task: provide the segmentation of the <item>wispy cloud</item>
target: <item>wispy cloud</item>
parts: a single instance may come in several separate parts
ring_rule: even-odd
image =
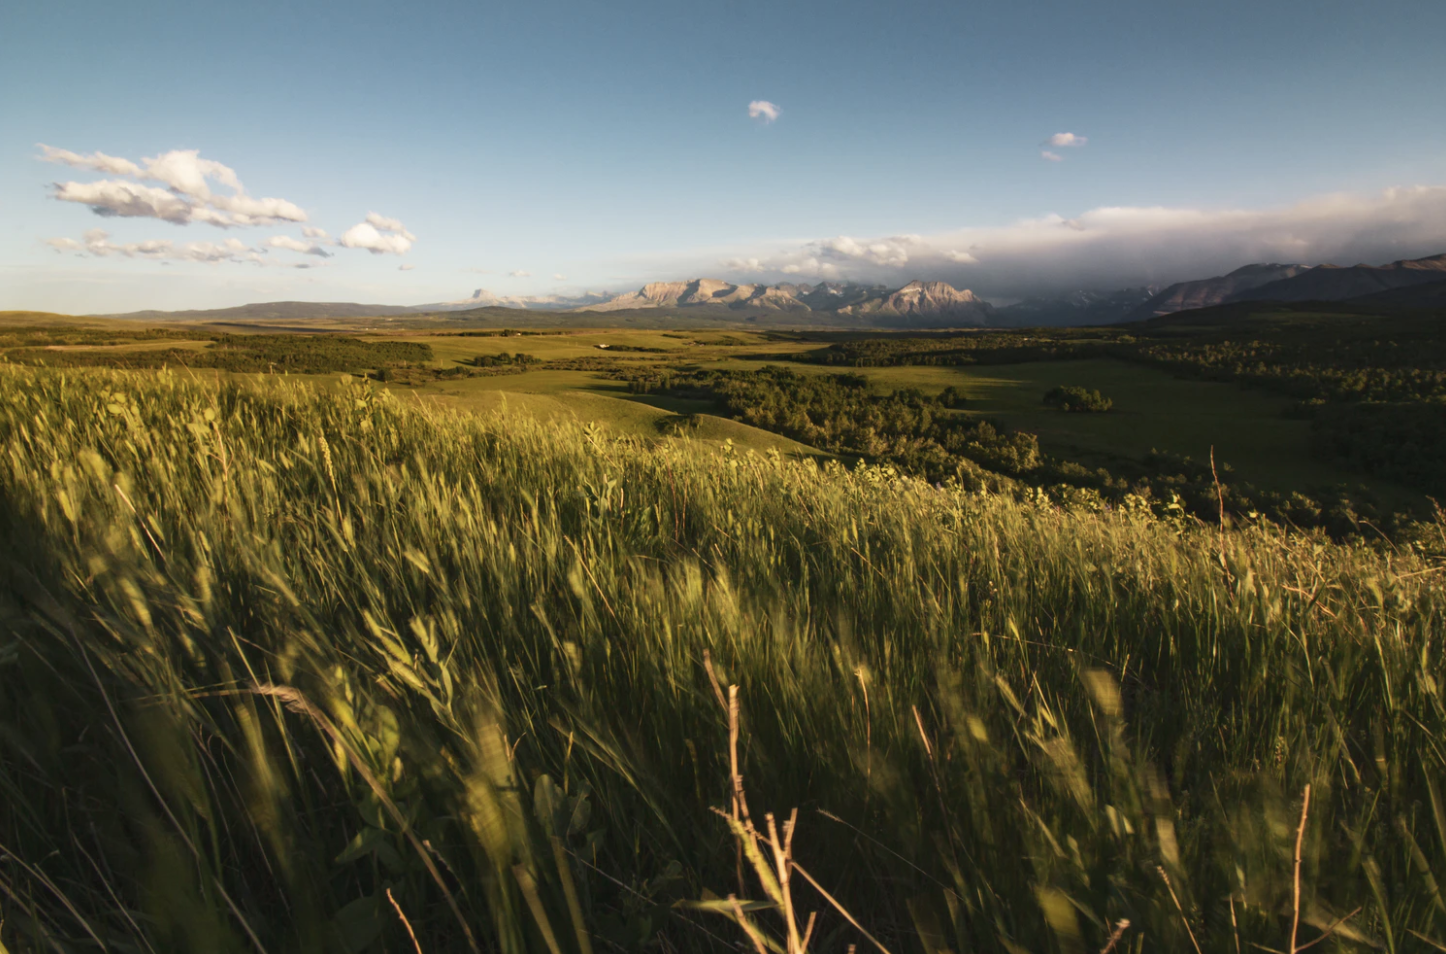
[[[513,270],[508,273],[509,277],[522,278],[531,278],[531,272],[523,270]]]
[[[560,273],[554,273],[552,277],[554,281],[566,281],[566,276]]]
[[[109,233],[102,229],[93,229],[85,233],[82,242],[69,238],[50,238],[44,243],[61,253],[68,252],[96,258],[115,257],[158,261],[165,265],[175,261],[196,262],[210,264],[231,263],[302,269],[315,267],[320,263],[283,261],[266,257],[267,247],[254,248],[233,237],[218,243],[199,241],[180,244],[164,239],[155,239],[132,243],[111,242]],[[274,244],[275,239],[284,237],[275,237],[266,244],[270,247],[287,247]]]
[[[753,100],[748,105],[748,114],[750,118],[759,119],[766,124],[776,121],[781,114],[781,108],[772,102],[765,100]]]
[[[1047,150],[1042,150],[1040,156],[1047,161],[1059,162],[1063,161],[1063,157],[1057,153]]]
[[[286,235],[276,235],[268,238],[262,243],[262,247],[287,250],[309,255],[325,258],[332,255],[316,243],[302,241]]]
[[[400,221],[371,212],[364,221],[353,226],[340,236],[337,244],[349,248],[364,249],[374,254],[388,254],[405,255],[416,240],[416,236],[406,229]]]
[[[415,241],[415,236],[406,229],[400,221],[394,218],[383,216],[373,212],[368,212],[365,222],[380,230],[399,234],[411,241]]]
[[[403,264],[398,266],[398,271],[409,271],[414,269],[416,265],[410,264]]]
[[[1081,147],[1087,144],[1089,138],[1069,132],[1061,132],[1053,135],[1047,140],[1046,144],[1055,147],[1060,148]]]
[[[719,267],[778,280],[846,279],[897,284],[916,278],[945,280],[996,298],[1087,288],[1104,289],[1163,283],[1224,273],[1251,262],[1379,262],[1446,252],[1446,186],[1416,186],[1367,195],[1337,194],[1316,196],[1290,206],[1262,210],[1147,207],[1100,207],[1073,216],[1049,215],[999,227],[965,228],[933,235],[901,235],[876,238],[842,236],[764,249],[737,249],[725,260],[691,266],[703,271]]]
[[[139,178],[144,174],[138,165],[127,159],[112,156],[96,151],[87,156],[43,144],[38,144],[42,152],[41,158],[47,161],[110,174],[129,176]]]
[[[54,199],[83,204],[100,216],[157,218],[178,225],[200,222],[225,228],[307,221],[307,214],[293,202],[278,198],[249,196],[234,169],[219,162],[201,158],[198,150],[174,150],[137,162],[99,152],[84,155],[40,143],[41,160],[71,167],[127,177],[83,183],[72,181],[52,183]],[[213,191],[213,184],[228,189],[230,193]],[[139,184],[146,182],[158,183],[165,188]]]

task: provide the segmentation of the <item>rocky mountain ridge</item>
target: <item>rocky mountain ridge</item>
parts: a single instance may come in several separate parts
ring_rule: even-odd
[[[605,302],[579,307],[577,311],[600,312],[655,308],[690,308],[706,306],[736,310],[754,309],[783,312],[823,312],[855,320],[876,317],[882,319],[918,319],[947,326],[983,326],[991,323],[994,307],[967,289],[957,289],[945,282],[914,281],[894,290],[886,286],[849,283],[791,284],[737,284],[718,279],[700,278],[682,281],[649,283],[635,292],[616,296]]]

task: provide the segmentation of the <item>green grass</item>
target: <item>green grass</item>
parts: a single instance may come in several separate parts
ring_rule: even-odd
[[[1232,384],[1176,378],[1158,369],[1106,359],[969,367],[913,367],[849,369],[886,388],[920,387],[932,392],[953,384],[971,400],[967,410],[1039,436],[1042,448],[1053,455],[1096,465],[1107,465],[1112,458],[1141,458],[1153,448],[1208,462],[1212,446],[1218,463],[1233,467],[1235,476],[1267,489],[1289,492],[1345,483],[1367,485],[1391,502],[1417,504],[1421,497],[1394,484],[1318,460],[1310,451],[1310,422],[1283,415],[1294,402],[1289,398]],[[1059,385],[1096,388],[1115,401],[1113,409],[1106,414],[1064,415],[1041,404],[1044,393]]]
[[[851,470],[527,417],[458,415],[366,385],[220,384],[183,375],[0,369],[0,532],[9,543],[0,588],[0,939],[10,951],[401,951],[428,951],[736,950],[743,933],[691,901],[760,889],[740,876],[729,828],[710,808],[729,806],[727,721],[708,669],[742,696],[741,768],[754,818],[799,806],[795,858],[892,951],[1098,951],[1123,919],[1122,951],[1286,949],[1296,912],[1303,944],[1347,917],[1320,949],[1424,950],[1446,938],[1446,868],[1443,533],[1439,552],[1402,553],[1255,527],[1227,532],[1120,511],[1090,515],[928,486],[874,468]],[[869,942],[798,880],[795,899],[820,914],[815,951]],[[1311,785],[1297,906],[1291,885],[1302,792]]]

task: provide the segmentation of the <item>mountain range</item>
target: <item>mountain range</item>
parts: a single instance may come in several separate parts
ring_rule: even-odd
[[[1125,316],[1125,320],[1141,320],[1185,310],[1243,301],[1362,301],[1409,306],[1430,297],[1411,290],[1446,281],[1446,254],[1421,259],[1402,260],[1379,266],[1361,264],[1344,267],[1332,265],[1270,264],[1247,265],[1224,276],[1172,285]]]
[[[901,321],[913,327],[942,326],[986,326],[993,323],[994,307],[967,289],[959,290],[944,282],[913,281],[900,288],[850,283],[790,284],[735,284],[716,279],[697,279],[686,281],[649,283],[636,292],[617,296],[605,302],[581,306],[578,311],[602,312],[652,308],[683,309],[705,307],[797,313],[825,313],[844,318],[849,323],[897,324]]]
[[[204,311],[138,312],[115,317],[154,320],[233,321],[445,316],[457,320],[513,321],[508,312],[527,311],[570,316],[570,324],[613,313],[625,321],[667,322],[669,314],[691,321],[725,324],[743,320],[768,324],[892,328],[1009,327],[1095,325],[1142,320],[1189,310],[1242,301],[1349,301],[1383,307],[1446,307],[1446,254],[1376,266],[1361,264],[1350,266],[1261,263],[1247,265],[1221,276],[1177,283],[1163,289],[1147,286],[1110,291],[1082,290],[1059,296],[1031,298],[1001,307],[945,282],[913,281],[898,288],[849,282],[742,284],[709,278],[649,283],[629,293],[587,292],[577,296],[499,296],[480,288],[466,299],[413,306],[389,306],[348,303],[273,302]]]

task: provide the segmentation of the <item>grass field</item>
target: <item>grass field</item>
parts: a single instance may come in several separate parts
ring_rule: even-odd
[[[929,486],[868,468],[849,470],[520,417],[453,414],[364,384],[306,385],[183,375],[0,368],[0,664],[0,941],[9,951],[732,951],[748,945],[740,917],[779,946],[816,911],[812,950],[916,952],[1055,952],[1146,951],[1345,950],[1429,951],[1446,939],[1443,673],[1446,549],[1408,553],[1255,527],[1223,531],[1122,510],[1096,515]],[[727,694],[739,687],[738,774],[759,830],[799,807],[787,912],[769,904],[783,889],[744,858],[724,816],[733,812]],[[807,871],[854,920],[803,880]]]
[[[1212,448],[1224,474],[1271,491],[1316,493],[1336,486],[1366,487],[1390,509],[1422,509],[1424,498],[1395,484],[1322,461],[1312,454],[1310,422],[1284,415],[1289,399],[1236,385],[1179,379],[1144,365],[1111,359],[965,367],[887,367],[854,369],[885,390],[917,386],[931,392],[955,385],[971,399],[966,413],[981,415],[1009,427],[1037,434],[1046,453],[1093,467],[1140,459],[1154,449],[1208,462]],[[811,344],[805,339],[750,331],[579,329],[559,332],[477,336],[412,330],[404,334],[375,336],[367,340],[427,345],[438,368],[453,367],[479,355],[524,352],[544,361],[585,359],[632,367],[663,363],[736,370],[757,369],[760,355],[778,354],[780,363]],[[448,407],[488,412],[500,408],[599,423],[627,435],[650,436],[671,425],[659,408],[677,413],[706,413],[713,409],[700,405],[678,407],[628,394],[625,385],[602,372],[540,369],[514,375],[431,381],[395,389]],[[693,432],[700,440],[729,439],[746,447],[796,454],[819,453],[793,441],[740,424],[715,421]],[[1099,415],[1069,415],[1043,407],[1042,394],[1058,384],[1097,388],[1115,401],[1114,411]],[[112,352],[206,348],[205,340],[137,340],[102,346]],[[45,316],[13,313],[0,327],[39,323]],[[136,329],[146,326],[93,320],[86,327]],[[791,362],[792,368],[807,373],[830,373],[828,368]],[[94,346],[60,346],[60,352]]]
[[[1235,385],[1177,378],[1161,370],[1108,359],[1088,361],[1057,361],[969,368],[871,368],[860,370],[881,387],[960,387],[973,402],[968,411],[998,420],[1010,427],[1035,433],[1048,453],[1091,464],[1107,465],[1113,457],[1139,458],[1154,448],[1208,462],[1212,447],[1219,464],[1232,466],[1237,477],[1274,491],[1309,490],[1341,483],[1367,484],[1398,501],[1419,496],[1385,482],[1319,461],[1311,455],[1309,422],[1284,416],[1291,399]],[[1043,406],[1042,397],[1050,389],[1059,385],[1095,388],[1114,400],[1114,408],[1107,414],[1067,414]]]
[[[997,420],[1008,427],[1036,433],[1047,453],[1093,466],[1107,466],[1121,458],[1138,460],[1154,449],[1208,462],[1212,449],[1223,472],[1267,490],[1310,492],[1339,485],[1366,486],[1392,507],[1420,507],[1420,495],[1386,481],[1320,461],[1311,452],[1309,422],[1285,416],[1290,399],[1236,385],[1175,378],[1166,372],[1134,363],[1105,359],[968,367],[853,368],[883,390],[917,387],[933,394],[953,385],[970,397],[968,412]],[[692,344],[693,336],[638,331],[511,338],[424,338],[444,361],[458,362],[474,355],[523,350],[545,359],[599,356],[598,343],[667,348],[667,354],[627,354],[629,362],[682,361],[705,368],[748,370],[760,365],[739,355],[797,353],[800,344],[741,333],[732,337],[737,345]],[[586,400],[585,393],[615,396],[626,392],[617,382],[595,372],[534,371],[519,375],[415,388],[419,394],[442,394],[455,406],[493,406],[484,393],[496,390],[550,396],[579,415],[637,434],[642,421],[633,409]],[[1112,413],[1097,415],[1068,415],[1043,406],[1043,394],[1057,385],[1095,387],[1116,401]],[[836,369],[779,360],[803,373],[838,373]]]

